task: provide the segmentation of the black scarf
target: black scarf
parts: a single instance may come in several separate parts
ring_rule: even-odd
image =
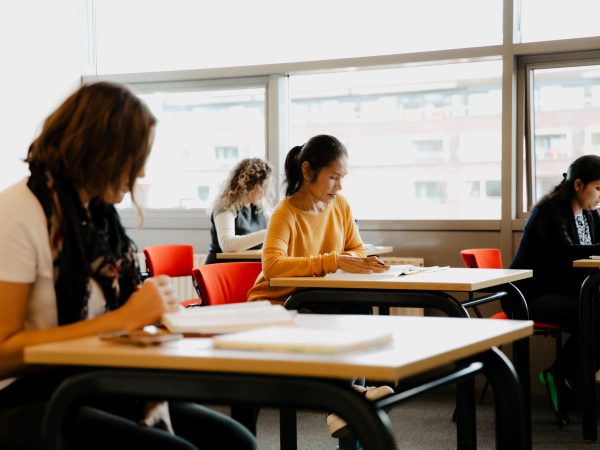
[[[53,260],[53,269],[59,325],[64,325],[85,319],[88,315],[88,302],[90,294],[90,276],[98,283],[103,292],[107,310],[114,310],[123,304],[135,290],[141,281],[140,272],[136,257],[136,247],[126,234],[120,222],[118,214],[113,206],[98,200],[91,200],[87,210],[82,204],[77,192],[70,183],[59,177],[53,177],[42,166],[31,163],[30,168],[31,175],[27,184],[42,205],[47,221],[50,244]]]

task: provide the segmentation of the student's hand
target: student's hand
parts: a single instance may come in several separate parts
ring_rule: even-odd
[[[168,402],[164,401],[159,402],[151,401],[146,403],[144,411],[144,415],[140,421],[139,424],[143,426],[151,427],[163,430],[173,435],[175,434],[172,426],[168,406]]]
[[[169,312],[176,312],[179,308],[179,302],[173,290],[170,277],[164,275],[146,279],[142,285],[128,300],[122,307],[117,310],[121,314],[121,318],[124,322],[124,329],[132,329],[141,328],[147,325],[153,324],[159,321],[164,313]]]
[[[380,273],[389,270],[390,266],[385,264],[381,259],[375,256],[363,258],[346,255],[338,255],[338,268],[350,273]]]

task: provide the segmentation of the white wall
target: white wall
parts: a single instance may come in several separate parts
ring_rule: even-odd
[[[83,0],[23,0],[0,2],[0,190],[28,174],[26,163],[22,163],[29,145],[37,133],[46,116],[79,84],[83,65]]]

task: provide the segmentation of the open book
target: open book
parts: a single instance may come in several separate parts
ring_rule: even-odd
[[[167,313],[163,315],[162,322],[170,332],[208,334],[227,333],[264,326],[280,324],[292,324],[295,313],[287,310],[282,305],[274,305],[267,301],[259,301],[255,302],[249,302],[184,309],[174,313]]]
[[[392,265],[389,270],[381,273],[359,274],[363,277],[368,277],[368,279],[387,279],[404,275],[418,274],[420,273],[433,272],[447,269],[447,266],[437,266],[423,267],[407,264],[405,265]],[[343,271],[342,269],[335,272],[326,274],[324,278],[340,280],[351,280],[357,278],[357,274]]]
[[[242,350],[298,352],[307,353],[330,354],[358,350],[376,348],[392,342],[393,337],[391,332],[378,330],[347,330],[320,328],[283,326],[273,326],[214,337],[212,345],[216,348]]]

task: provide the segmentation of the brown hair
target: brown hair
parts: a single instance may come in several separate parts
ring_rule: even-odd
[[[151,148],[152,135],[156,120],[146,105],[125,86],[107,82],[98,82],[83,85],[63,102],[45,121],[41,132],[31,145],[28,152],[27,162],[41,165],[53,175],[62,177],[78,189],[83,189],[93,198],[101,196],[110,188],[118,189],[122,172],[126,167],[129,171],[128,185],[133,199],[134,185],[137,177],[143,169]]]

